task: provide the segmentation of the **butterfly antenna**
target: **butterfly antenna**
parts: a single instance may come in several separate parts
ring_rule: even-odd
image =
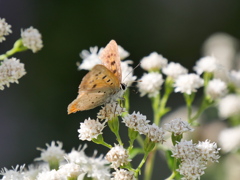
[[[124,77],[123,81],[123,83],[125,79],[132,73],[133,73],[133,72],[136,68],[140,66],[141,63],[140,63],[134,67],[132,71],[131,71]],[[135,81],[133,82],[137,82],[139,81]]]

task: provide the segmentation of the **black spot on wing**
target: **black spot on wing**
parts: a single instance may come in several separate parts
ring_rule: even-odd
[[[113,70],[113,74],[114,74],[118,71],[116,70],[117,69]]]
[[[112,61],[111,64],[112,66],[115,65],[115,61]]]
[[[94,88],[98,85],[96,84],[95,84],[91,87]]]
[[[104,79],[108,76],[106,75],[101,78]]]

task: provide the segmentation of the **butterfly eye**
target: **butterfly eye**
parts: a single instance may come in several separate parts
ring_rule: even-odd
[[[127,86],[126,84],[122,83],[120,83],[120,88],[123,90],[125,90]]]

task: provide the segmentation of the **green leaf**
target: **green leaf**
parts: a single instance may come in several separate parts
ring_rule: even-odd
[[[130,159],[133,159],[136,155],[140,154],[144,154],[144,150],[141,148],[135,148],[131,149],[130,153],[129,151]]]

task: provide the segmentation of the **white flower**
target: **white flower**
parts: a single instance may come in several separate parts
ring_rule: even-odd
[[[63,149],[62,148],[63,144],[61,142],[57,141],[57,143],[58,145],[55,144],[55,141],[52,141],[51,144],[52,145],[46,144],[47,148],[46,150],[41,148],[36,148],[41,151],[42,151],[41,153],[41,157],[34,159],[38,161],[42,160],[46,162],[58,162],[64,160],[64,157],[65,153]]]
[[[185,121],[183,121],[179,118],[177,118],[175,119],[170,121],[170,123],[166,123],[165,126],[165,130],[166,130],[170,132],[174,133],[175,136],[180,135],[186,132],[190,132],[188,131],[192,132],[194,129],[191,128],[189,124]]]
[[[199,88],[203,86],[204,80],[199,76],[196,74],[191,73],[191,74],[180,75],[176,80],[174,86],[175,88],[175,92],[179,92],[183,93],[190,94],[197,91],[197,88]]]
[[[121,61],[122,77],[122,83],[127,84],[125,85],[129,86],[135,81],[137,77],[135,76],[133,76],[133,68],[130,66],[128,65],[133,63],[134,62],[130,60],[126,60],[128,61]]]
[[[78,148],[80,149],[77,151],[73,149],[69,154],[67,154],[66,158],[69,162],[73,163],[78,164],[83,172],[87,174],[87,177],[92,177],[94,180],[94,178],[97,180],[106,180],[110,179],[110,175],[109,166],[108,167],[109,162],[102,157],[104,156],[99,156],[97,159],[96,156],[97,152],[94,153],[93,157],[87,157],[84,152],[85,148],[86,150],[87,145],[85,145],[82,149]]]
[[[45,167],[46,166],[38,166],[30,165],[29,164],[28,169],[24,169],[24,180],[35,180],[38,174],[43,171],[44,167],[45,169],[45,170],[49,168],[49,166]]]
[[[148,133],[146,134],[148,137],[152,142],[156,142],[159,143],[157,142],[163,143],[164,141],[164,137],[163,137],[165,133],[162,128],[159,127],[155,124],[151,124],[153,125],[148,125]]]
[[[219,107],[218,105],[219,115],[223,118],[228,118],[235,115],[239,115],[240,113],[240,96],[234,94],[230,94],[226,96],[219,101]]]
[[[129,52],[126,51],[122,46],[118,45],[118,49],[121,61],[122,60],[126,58],[129,56]]]
[[[86,119],[83,123],[80,123],[80,129],[78,130],[79,134],[79,139],[83,141],[85,140],[90,141],[94,138],[97,138],[98,136],[98,135],[102,134],[102,131],[104,128],[105,127],[103,123],[102,125],[97,118],[97,120],[92,119],[88,118],[90,119]]]
[[[134,178],[134,173],[132,171],[128,171],[124,169],[120,169],[120,170],[117,169],[116,171],[112,173],[114,176],[114,177],[110,179],[112,180],[136,180],[135,176]]]
[[[220,64],[227,70],[231,69],[234,67],[237,60],[236,57],[237,52],[239,49],[239,40],[229,34],[220,32],[221,33],[215,33],[208,38],[204,43],[203,47],[203,51],[204,55],[214,55],[217,59]]]
[[[8,88],[10,85],[10,83],[18,83],[18,79],[19,79],[24,75],[26,74],[25,67],[24,69],[24,64],[19,62],[19,60],[15,58],[10,58],[12,59],[5,59],[2,63],[1,61],[0,70],[0,90],[3,90],[5,84]]]
[[[167,59],[165,58],[161,55],[156,52],[152,52],[149,56],[144,57],[141,61],[141,65],[142,69],[143,69],[147,71],[157,71],[166,66],[167,64]]]
[[[175,79],[180,75],[187,74],[188,72],[188,70],[180,64],[178,63],[170,62],[167,66],[162,69],[162,72],[166,75],[174,79]]]
[[[126,111],[125,108],[121,107],[118,103],[119,102],[112,102],[104,105],[97,115],[97,119],[98,118],[102,120],[105,119],[107,121],[113,119],[113,118],[118,116],[122,114],[122,113]]]
[[[81,163],[85,164],[88,163],[88,157],[86,156],[84,151],[87,147],[86,143],[82,148],[81,146],[77,149],[79,150],[72,149],[72,151],[65,156],[65,158],[68,162],[73,163],[77,163],[75,164],[81,165]]]
[[[127,116],[122,117],[123,121],[127,127],[128,127],[134,130],[134,131],[138,131],[141,134],[146,134],[148,131],[148,123],[151,121],[147,120],[146,116],[143,115],[138,112],[136,114],[135,111],[130,115],[130,114],[125,115]]]
[[[209,140],[204,140],[206,141],[199,141],[199,143],[195,145],[196,149],[196,150],[198,154],[202,161],[205,161],[218,162],[218,159],[221,157],[218,155],[220,148],[217,148],[217,144],[215,142],[211,143],[210,142]]]
[[[240,69],[239,71],[233,70],[229,73],[229,78],[231,83],[232,82],[236,87],[240,88]]]
[[[204,169],[206,169],[205,165],[201,163],[202,162],[197,159],[188,159],[184,161],[180,164],[179,169],[176,170],[180,173],[180,174],[184,176],[182,179],[183,180],[196,180],[196,179],[200,180],[200,176],[204,174]]]
[[[98,53],[98,47],[96,46],[94,47],[90,47],[90,51],[84,50],[82,50],[81,54],[80,52],[80,56],[83,60],[83,62],[79,65],[78,66],[78,70],[84,69],[85,70],[91,70],[95,65],[100,64],[101,64],[101,60],[99,58],[99,54],[100,50]]]
[[[37,178],[35,179],[38,180],[66,180],[62,177],[61,177],[60,173],[54,169],[50,171],[44,171],[38,174]]]
[[[173,147],[172,152],[172,156],[178,159],[184,160],[187,159],[195,159],[196,157],[196,151],[195,144],[192,143],[192,139],[191,141],[184,140],[180,140],[182,141],[178,143]]]
[[[144,95],[148,94],[149,97],[155,97],[159,92],[164,81],[161,74],[160,74],[156,72],[150,72],[152,73],[145,74],[143,75],[137,85],[138,89],[139,87],[140,96],[144,96]]]
[[[1,171],[0,175],[2,175],[3,176],[1,180],[24,180],[24,172],[23,172],[25,165],[20,166],[18,165],[14,168],[13,166],[12,169],[8,170],[7,168],[3,168]]]
[[[126,164],[129,164],[127,163],[131,161],[130,160],[129,157],[128,152],[123,146],[119,145],[114,144],[116,145],[115,146],[111,148],[109,152],[106,154],[106,158],[110,163],[111,161],[111,167],[115,169]]]
[[[210,81],[209,82],[207,86],[206,91],[207,96],[208,96],[212,99],[214,100],[219,98],[222,97],[227,94],[228,91],[227,86],[225,82],[219,79],[214,79]]]
[[[196,67],[195,65],[193,69],[197,72],[197,74],[201,75],[203,72],[214,73],[219,67],[219,65],[215,57],[211,56],[207,56],[205,57],[204,57],[200,59],[196,62]]]
[[[12,32],[11,29],[11,25],[10,25],[6,22],[4,18],[0,18],[0,43],[5,40],[5,37],[4,36],[10,35],[8,34]]]
[[[21,30],[21,35],[23,43],[23,45],[29,49],[31,49],[34,53],[42,49],[43,45],[42,41],[42,37],[38,30],[32,27],[29,28],[24,30]]]
[[[68,163],[60,166],[58,171],[61,176],[67,178],[65,179],[70,178],[74,178],[76,179],[79,175],[83,173],[83,172],[80,166],[74,163]]]
[[[239,126],[232,128],[228,128],[221,131],[219,135],[219,140],[220,146],[224,152],[228,152],[233,151],[233,152],[239,149],[240,147],[240,126]]]

